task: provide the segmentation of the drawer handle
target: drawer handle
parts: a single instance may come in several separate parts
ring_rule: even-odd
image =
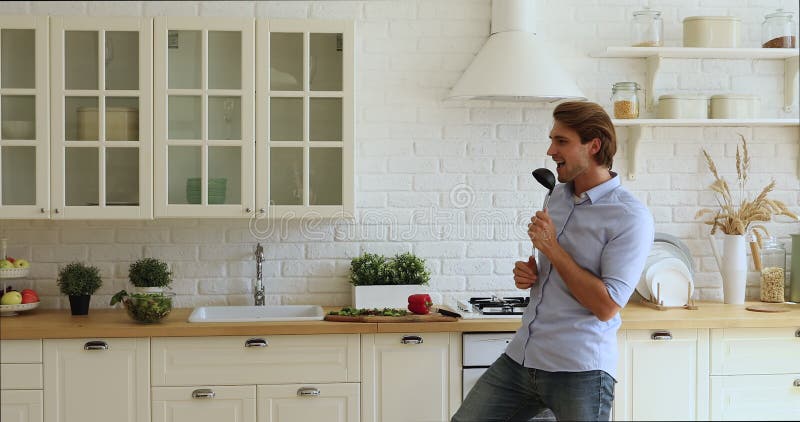
[[[212,399],[215,397],[215,393],[213,390],[209,389],[197,389],[192,392],[192,398],[199,399]]]
[[[105,341],[88,341],[90,342],[86,342],[84,346],[84,350],[108,350],[109,346],[108,345]]]
[[[795,379],[793,382],[793,386],[796,387],[800,387],[800,379]]]
[[[315,397],[320,396],[320,390],[314,387],[302,387],[297,390],[297,395],[303,397]]]
[[[654,340],[672,340],[672,336],[670,332],[668,331],[656,331],[651,334],[651,339]]]
[[[422,344],[424,339],[420,336],[403,336],[402,340],[401,341],[402,344]]]
[[[245,341],[245,347],[266,347],[269,345],[268,344],[267,340],[260,338],[252,338]]]

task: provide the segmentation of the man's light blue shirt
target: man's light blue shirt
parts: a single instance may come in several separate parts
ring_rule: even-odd
[[[611,298],[621,307],[625,306],[639,280],[654,239],[654,225],[652,215],[644,205],[621,185],[619,176],[613,172],[611,179],[587,191],[582,201],[574,199],[572,183],[558,184],[551,195],[548,210],[554,224],[559,244],[579,266],[595,275],[603,281]],[[530,302],[523,316],[522,325],[507,348],[506,355],[526,367],[553,372],[574,372],[602,370],[616,378],[617,354],[617,331],[621,323],[619,313],[607,322],[601,321],[590,311],[578,302],[546,256],[540,253],[537,260],[539,272],[538,280],[530,290]]]

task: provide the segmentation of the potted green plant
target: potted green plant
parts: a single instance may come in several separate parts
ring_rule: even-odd
[[[427,285],[430,279],[430,272],[426,269],[424,260],[410,253],[397,254],[393,257],[389,258],[377,254],[366,253],[351,260],[350,277],[350,282],[353,286],[352,293],[353,306],[357,308],[406,308],[408,295],[427,292]]]
[[[102,284],[102,280],[98,268],[77,261],[69,264],[59,269],[57,284],[61,292],[69,297],[71,312],[72,315],[87,315],[88,313],[91,295],[97,291]]]
[[[110,306],[122,302],[129,316],[134,320],[145,323],[152,323],[160,321],[171,312],[174,293],[170,292],[164,292],[164,288],[169,288],[172,281],[171,274],[166,263],[156,258],[142,258],[131,264],[129,268],[129,280],[134,287],[134,293],[129,293],[125,290],[119,291],[111,298]]]

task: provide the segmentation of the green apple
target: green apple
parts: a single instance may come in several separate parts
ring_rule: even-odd
[[[1,260],[0,261],[0,269],[5,269],[14,268],[14,264],[9,261],[5,259]]]
[[[5,305],[14,305],[22,303],[22,296],[19,292],[15,291],[11,291],[5,293],[0,300],[0,304]]]
[[[17,268],[26,268],[30,267],[30,263],[27,260],[23,259],[17,259],[14,265]]]

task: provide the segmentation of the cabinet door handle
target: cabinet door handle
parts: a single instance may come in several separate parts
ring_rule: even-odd
[[[264,214],[266,212],[265,208],[259,208],[258,212],[261,214]]]
[[[245,347],[266,347],[269,345],[268,344],[267,340],[260,338],[252,338],[245,341]]]
[[[670,332],[668,331],[656,331],[651,334],[651,339],[654,340],[672,340],[672,336]]]
[[[297,390],[297,395],[303,397],[315,397],[320,396],[320,390],[314,387],[302,387]]]
[[[59,214],[60,213],[60,209],[56,208],[55,207],[54,212],[55,214]]]
[[[415,336],[409,335],[407,336],[403,336],[401,342],[403,344],[422,344],[424,339],[420,336]]]
[[[40,208],[40,213],[45,214],[43,213],[47,213],[46,212],[45,208]]]
[[[799,379],[795,379],[793,382],[793,386],[796,387],[800,387],[800,377]]]
[[[245,208],[245,212],[249,214],[250,212],[251,214],[252,210],[250,207],[246,207],[248,208]]]
[[[108,345],[105,341],[89,341],[84,344],[84,350],[108,350],[109,346]]]
[[[215,393],[213,390],[209,389],[197,389],[192,392],[192,398],[199,399],[212,399],[215,397]]]
[[[798,329],[795,333],[795,337],[796,337],[800,338],[800,329]]]

